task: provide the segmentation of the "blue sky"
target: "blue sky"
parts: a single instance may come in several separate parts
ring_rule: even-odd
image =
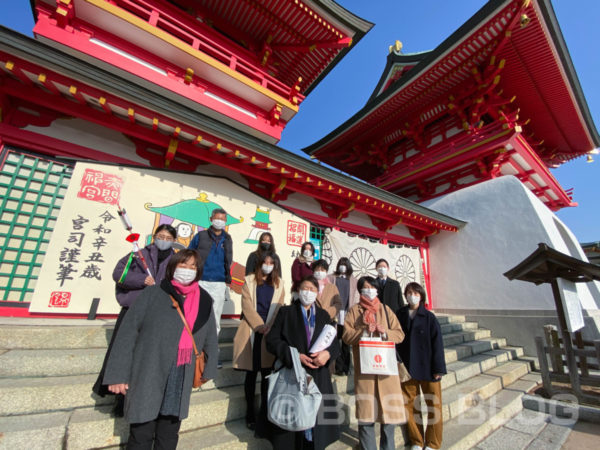
[[[337,0],[342,6],[376,25],[315,89],[301,105],[300,111],[285,129],[280,146],[296,152],[321,138],[349,118],[364,105],[379,79],[385,64],[389,46],[397,39],[403,42],[405,52],[415,52],[433,49],[467,20],[487,2],[480,0],[424,0],[420,1],[398,0]],[[553,5],[591,113],[597,128],[600,123],[600,89],[597,85],[600,71],[600,53],[597,48],[600,38],[600,0],[553,0]],[[582,157],[553,170],[554,175],[565,189],[574,188],[574,200],[580,204],[577,208],[562,208],[558,215],[574,233],[580,242],[600,241],[600,206],[598,200],[600,196],[600,154],[594,163],[588,164]],[[33,21],[28,0],[19,0],[3,6],[0,24],[31,36]]]

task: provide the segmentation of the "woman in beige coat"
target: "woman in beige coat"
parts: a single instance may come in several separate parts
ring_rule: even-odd
[[[395,449],[394,438],[395,425],[406,422],[400,379],[397,375],[391,376],[362,374],[360,361],[359,342],[362,338],[372,334],[381,336],[383,340],[399,343],[404,339],[404,334],[397,318],[391,309],[379,301],[377,297],[377,287],[375,279],[371,277],[363,277],[358,280],[357,286],[360,293],[359,303],[350,309],[345,319],[343,341],[347,344],[352,346],[353,358],[355,363],[354,378],[356,401],[356,414],[359,424],[359,440],[362,449],[376,449],[374,422],[381,423],[380,444],[380,449]]]
[[[259,259],[254,273],[245,277],[245,283],[242,289],[242,319],[234,338],[233,361],[233,369],[246,370],[245,387],[245,394],[247,406],[246,421],[248,429],[256,429],[257,436],[264,436],[266,432],[267,420],[267,404],[268,382],[266,378],[271,372],[275,357],[266,350],[266,340],[262,338],[267,335],[272,326],[278,311],[284,301],[284,283],[279,277],[280,270],[278,266],[278,260],[269,253],[264,253]],[[256,380],[259,370],[261,374],[261,403],[257,421],[254,406]]]
[[[325,310],[333,321],[337,321],[339,312],[342,306],[342,302],[339,293],[338,289],[335,284],[330,282],[330,280],[327,276],[329,265],[324,259],[320,259],[312,264],[313,275],[317,280],[319,284],[319,292],[317,298],[317,306]],[[333,364],[331,367],[334,368]]]

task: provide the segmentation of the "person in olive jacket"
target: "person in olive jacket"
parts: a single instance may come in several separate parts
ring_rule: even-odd
[[[408,305],[402,308],[399,312],[400,323],[406,335],[404,341],[398,345],[398,351],[412,379],[402,383],[402,389],[405,400],[408,434],[410,444],[413,450],[425,448],[430,449],[440,449],[442,442],[443,424],[442,413],[441,378],[446,372],[446,368],[441,328],[435,315],[425,307],[427,298],[425,290],[420,284],[412,282],[406,285],[404,292]],[[421,401],[419,393],[419,388],[424,393],[428,413],[427,428],[424,437],[419,424],[423,421],[415,421],[414,413],[420,410]]]

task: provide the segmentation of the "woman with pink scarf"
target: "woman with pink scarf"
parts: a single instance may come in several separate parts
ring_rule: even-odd
[[[195,251],[185,249],[172,256],[167,266],[165,278],[160,284],[148,287],[143,291],[125,316],[115,338],[115,345],[107,363],[103,384],[108,385],[111,392],[125,395],[125,417],[131,425],[127,449],[176,449],[181,421],[188,416],[195,364],[192,336],[188,333],[173,301],[178,304],[191,331],[199,353],[204,352],[205,358],[204,380],[215,378],[217,370],[217,338],[215,318],[212,309],[212,297],[197,284],[200,275]]]

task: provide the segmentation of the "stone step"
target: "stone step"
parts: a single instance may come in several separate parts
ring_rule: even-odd
[[[9,350],[0,355],[0,378],[7,377],[48,377],[74,375],[98,374],[102,366],[106,352],[106,348],[89,348],[85,349],[75,348],[68,349],[25,349]],[[221,343],[219,346],[221,359],[224,363],[232,359],[233,343]]]
[[[473,330],[478,329],[478,322],[462,322],[460,323],[449,323],[440,325],[443,335],[461,331]]]
[[[115,320],[101,320],[91,321],[76,319],[30,319],[8,318],[0,318],[0,349],[69,349],[106,348],[111,339]],[[240,320],[228,319],[223,319],[221,323],[222,327],[219,337],[219,342],[232,342]]]
[[[456,345],[467,342],[489,338],[491,337],[491,331],[487,329],[475,329],[464,331],[454,332],[443,335],[444,347],[449,346]]]
[[[522,409],[521,398],[523,393],[535,386],[535,382],[525,382],[520,380],[508,385],[504,390],[496,391],[488,395],[480,390],[474,392],[487,395],[487,397],[478,397],[478,402],[473,404],[471,408],[462,413],[451,418],[445,416],[443,448],[460,449],[470,448],[469,443],[477,443],[488,433],[499,427],[516,414]],[[255,439],[252,432],[245,427],[245,423],[243,419],[206,428],[188,431],[181,434],[178,449],[191,449],[198,448],[198,442],[203,442],[202,448],[214,449],[219,448],[235,449],[252,448],[268,449],[272,447],[267,440]],[[330,450],[357,448],[359,443],[356,420],[352,414],[350,423],[342,425],[340,440],[327,448]],[[395,439],[396,449],[406,445],[405,432],[400,427],[396,430]],[[474,393],[468,393],[466,387],[462,387],[465,393],[474,397]],[[444,400],[445,390],[442,397],[446,407],[451,408]],[[484,386],[488,380],[484,383],[477,383],[478,387]],[[346,401],[354,402],[354,398],[350,397]],[[354,409],[350,407],[346,409],[354,413]]]
[[[509,350],[505,345],[506,341],[504,338],[487,338],[483,343],[477,345],[470,343],[466,346],[465,343],[449,346],[444,348],[445,360],[447,364],[473,355],[485,352],[494,352],[500,349],[501,353],[510,352],[512,359],[518,356],[518,351]],[[479,341],[471,341],[475,343]],[[522,348],[520,352],[522,355]]]
[[[466,320],[465,316],[461,315],[436,314],[436,317],[441,326],[442,325],[450,323],[458,323],[465,322]],[[431,311],[434,312],[436,311]]]
[[[0,379],[0,416],[5,416],[40,413],[106,405],[111,405],[113,401],[113,396],[100,397],[93,393],[91,389],[97,378],[97,374],[43,377],[17,377]],[[208,382],[199,390],[193,392],[192,397],[199,396],[206,392],[217,388],[221,389],[244,384],[245,372],[233,370],[230,363],[225,363],[223,368],[218,371],[217,378]]]
[[[202,448],[222,446],[229,448],[230,442],[224,438],[228,432],[237,442],[230,443],[235,448],[248,445],[263,448],[264,441],[255,444],[243,426],[243,418],[245,414],[245,401],[242,385],[225,388],[208,390],[193,394],[190,406],[190,415],[182,424],[182,445],[203,442]],[[111,405],[79,408],[72,411],[65,422],[66,432],[66,448],[99,448],[118,445],[126,441],[128,426],[124,419],[115,419],[109,415]],[[493,395],[506,385],[510,384],[527,373],[527,363],[519,362],[507,362],[488,371],[484,374],[473,377],[443,391],[443,414],[444,420],[452,419],[465,412],[468,408]],[[48,431],[40,425],[45,417],[60,417],[51,415],[56,413],[44,413],[0,418],[0,422],[7,430],[11,430],[11,423],[23,423],[24,418],[30,419],[31,427],[26,429],[22,424],[21,429],[29,436],[34,447],[38,439],[42,439]],[[352,415],[347,416],[353,420],[353,412],[354,398],[347,394],[341,394],[342,401],[347,403],[345,410]],[[213,437],[203,440],[202,430],[212,433]],[[57,430],[63,426],[61,422],[50,427]],[[186,431],[193,431],[196,436],[186,435]],[[336,384],[343,377],[336,377]]]

